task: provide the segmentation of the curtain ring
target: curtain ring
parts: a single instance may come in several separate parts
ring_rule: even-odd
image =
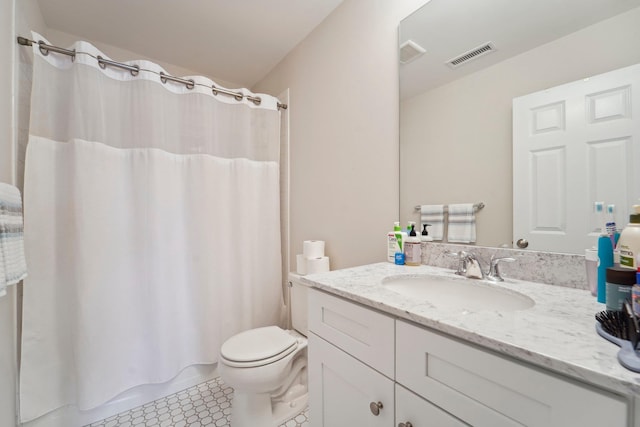
[[[242,101],[244,97],[244,95],[240,93],[236,93],[236,95],[234,97],[236,101]]]
[[[138,65],[134,65],[132,66],[136,69],[134,70],[130,70],[131,75],[135,77],[136,76],[139,74],[140,66]]]
[[[160,72],[160,79],[163,84],[166,84],[167,80],[168,80],[166,76],[165,78],[165,74],[164,72]]]
[[[43,56],[47,56],[49,54],[49,50],[46,47],[42,46],[46,43],[44,41],[40,40],[38,43],[40,52]]]
[[[261,105],[261,98],[259,97],[254,97],[251,99],[255,106],[256,105]]]
[[[106,70],[106,63],[103,62],[103,57],[99,55],[98,57],[97,55],[97,60],[100,68],[104,70],[105,68]]]
[[[194,79],[189,79],[187,84],[186,82],[186,85],[187,89],[191,90],[195,87],[195,83]]]

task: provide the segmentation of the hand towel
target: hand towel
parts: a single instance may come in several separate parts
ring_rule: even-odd
[[[476,226],[474,206],[471,202],[466,204],[450,204],[448,207],[448,242],[457,243],[474,243],[476,240]]]
[[[24,249],[23,230],[22,204],[20,191],[14,186],[0,182],[0,296],[5,295],[7,286],[16,284],[25,278],[27,274]]]
[[[444,222],[444,210],[443,205],[421,205],[420,209],[421,211],[421,224],[431,224],[428,231],[433,240],[443,240]],[[420,231],[424,227],[421,225]]]

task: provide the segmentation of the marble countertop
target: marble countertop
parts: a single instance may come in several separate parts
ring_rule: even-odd
[[[465,304],[463,309],[446,309],[434,307],[426,301],[409,298],[384,287],[383,282],[384,277],[404,275],[410,276],[431,275],[468,280],[455,275],[451,270],[428,266],[399,266],[386,262],[300,277],[302,282],[325,291],[450,335],[498,352],[619,393],[640,395],[640,374],[628,370],[620,365],[617,360],[618,347],[598,335],[595,330],[595,313],[606,309],[588,291],[506,278],[502,283],[491,283],[484,281],[478,285],[500,287],[526,295],[536,303],[533,307],[525,310],[507,312],[475,310],[469,308],[472,304]]]

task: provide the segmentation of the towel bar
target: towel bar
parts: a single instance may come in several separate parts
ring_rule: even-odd
[[[480,210],[485,207],[485,204],[482,202],[478,202],[473,205],[474,209],[474,212],[476,212]],[[448,205],[444,205],[443,207],[444,213],[447,213],[448,211]],[[420,211],[422,206],[418,205],[414,207],[416,211]]]

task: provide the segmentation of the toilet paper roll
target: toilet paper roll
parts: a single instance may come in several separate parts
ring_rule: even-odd
[[[329,257],[325,256],[321,256],[323,257],[309,258],[306,261],[306,274],[312,274],[326,272],[330,271],[330,264]]]
[[[307,259],[304,255],[305,254],[297,254],[296,257],[296,272],[301,275],[306,275]]]
[[[305,240],[303,243],[303,253],[305,257],[310,258],[317,258],[325,256],[324,249],[325,251],[325,242],[318,240]]]

